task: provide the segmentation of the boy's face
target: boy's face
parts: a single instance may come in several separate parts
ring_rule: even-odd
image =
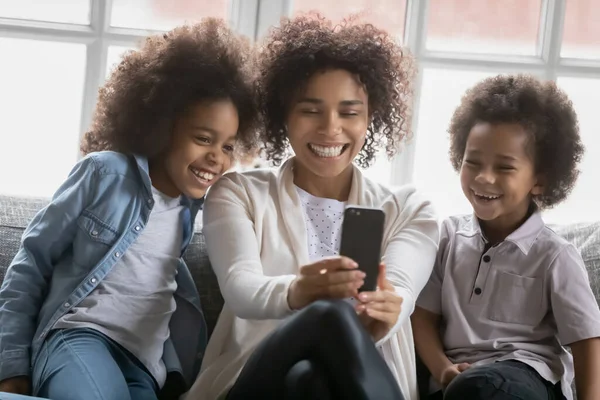
[[[198,199],[204,196],[208,188],[213,184],[232,166],[234,147],[239,124],[237,109],[230,100],[216,100],[199,102],[191,105],[175,122],[170,146],[159,164],[158,168],[151,168],[150,172],[153,185],[162,192],[172,197],[176,197],[182,194],[193,199]]]
[[[542,194],[542,188],[538,181],[533,160],[530,151],[529,135],[520,124],[501,124],[477,123],[471,130],[468,137],[460,175],[463,192],[471,204],[477,217],[481,220],[484,227],[507,235],[521,223],[526,216],[531,203],[532,195]]]

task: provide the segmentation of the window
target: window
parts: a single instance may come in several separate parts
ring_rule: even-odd
[[[1,143],[0,150],[0,192],[5,194],[49,196],[57,189],[77,160],[81,105],[83,92],[86,54],[86,45],[21,39],[0,38],[0,52],[3,58],[0,68],[0,109],[4,111],[0,120]]]
[[[188,22],[193,22],[207,16],[227,18],[228,4],[228,0],[205,0],[201,1],[191,0],[179,0],[175,1],[155,0],[113,0],[112,12],[110,21],[110,25],[114,27],[156,30],[166,31],[178,25]]]
[[[566,3],[566,17],[564,25],[564,37],[562,47],[561,56],[569,58],[596,59],[600,59],[600,26],[597,22],[600,18],[600,8],[597,0],[568,0]]]
[[[323,0],[295,0],[293,3],[293,14],[304,13],[313,11],[317,11],[325,17],[330,19],[335,22],[339,22],[350,15],[355,15],[365,22],[370,22],[377,26],[394,33],[402,38],[405,24],[406,4],[406,0],[347,0],[342,4],[334,0],[325,1]]]
[[[4,0],[0,2],[0,16],[13,19],[42,21],[51,22],[77,24],[86,25],[90,23],[90,19],[91,5],[89,0],[62,0],[59,2],[54,2],[46,0]]]
[[[561,77],[557,81],[558,85],[567,93],[573,103],[578,115],[581,137],[586,149],[580,168],[581,172],[576,185],[573,191],[566,201],[555,208],[546,212],[545,219],[555,223],[564,223],[594,221],[600,221],[600,208],[598,204],[598,171],[600,171],[600,138],[598,134],[600,127],[600,115],[597,110],[600,103],[600,79]]]
[[[490,54],[534,55],[538,54],[538,33],[540,29],[540,20],[542,0],[510,0],[498,1],[466,0],[430,0],[429,7],[427,30],[426,49],[434,51]]]
[[[57,2],[42,0],[0,0],[0,52],[2,59],[0,67],[0,108],[3,112],[0,124],[0,194],[49,197],[57,189],[80,156],[79,141],[82,133],[89,129],[99,87],[127,50],[134,48],[152,31],[168,30],[185,22],[194,22],[206,16],[214,16],[229,20],[236,26],[244,25],[229,18],[233,0],[100,0],[64,0]],[[243,16],[255,19],[256,11],[246,4]],[[244,30],[254,30],[253,25],[246,24]]]

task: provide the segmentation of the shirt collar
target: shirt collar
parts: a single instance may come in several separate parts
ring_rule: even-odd
[[[532,214],[523,224],[509,235],[505,240],[513,243],[526,255],[527,255],[545,225],[539,210],[535,210]],[[482,231],[477,217],[474,214],[467,218],[463,227],[456,233],[466,236],[481,236],[484,241],[488,242]]]

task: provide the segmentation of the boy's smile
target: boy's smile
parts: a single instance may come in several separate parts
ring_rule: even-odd
[[[527,216],[532,202],[532,196],[541,194],[542,190],[535,173],[532,151],[529,146],[530,135],[520,124],[491,124],[482,122],[474,125],[467,140],[464,158],[460,173],[463,192],[471,204],[477,217],[481,220],[481,224],[490,239],[495,238],[502,240],[522,223]]]

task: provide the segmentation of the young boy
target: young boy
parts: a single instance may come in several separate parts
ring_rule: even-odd
[[[577,165],[583,153],[575,111],[567,97],[553,82],[541,82],[530,76],[499,76],[484,80],[467,92],[453,117],[450,128],[452,165],[460,174],[462,190],[475,211],[472,216],[450,218],[443,223],[439,250],[434,270],[427,285],[420,295],[412,320],[418,354],[433,376],[431,398],[462,399],[572,399],[571,383],[575,372],[578,399],[600,399],[600,311],[590,287],[584,264],[576,249],[549,229],[542,220],[540,210],[554,206],[565,199],[573,187],[578,174]],[[572,348],[572,358],[564,346]]]

